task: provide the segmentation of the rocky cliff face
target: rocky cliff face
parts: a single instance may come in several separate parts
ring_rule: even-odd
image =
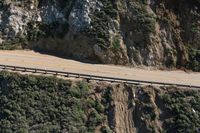
[[[200,4],[199,0],[188,1],[186,0],[127,0],[67,0],[27,0],[6,0],[0,3],[0,40],[1,48],[8,49],[19,47],[19,43],[23,47],[45,51],[66,57],[71,57],[83,60],[90,60],[105,63],[139,66],[142,65],[159,67],[184,67],[198,71],[200,70],[200,43]]]

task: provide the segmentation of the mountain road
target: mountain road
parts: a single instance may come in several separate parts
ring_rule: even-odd
[[[189,85],[200,86],[200,73],[196,72],[186,72],[178,70],[176,71],[172,71],[150,70],[137,68],[133,68],[121,66],[110,65],[92,64],[76,61],[69,59],[65,59],[49,55],[38,53],[33,51],[19,50],[10,51],[0,50],[0,64],[3,65],[10,65],[15,66],[26,67],[42,69],[46,69],[58,71],[75,72],[73,73],[89,74],[99,76],[103,76],[116,78],[120,78],[136,80],[140,80],[154,82],[159,82],[177,84]]]

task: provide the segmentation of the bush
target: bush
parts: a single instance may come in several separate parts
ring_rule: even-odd
[[[189,47],[188,49],[189,61],[186,66],[186,68],[191,69],[195,71],[200,71],[200,50],[199,50]]]
[[[71,83],[65,80],[57,79],[53,77],[24,76],[13,74],[6,72],[1,72],[0,75],[0,132],[5,133],[18,132],[22,133],[31,132],[39,132],[43,133],[49,132],[55,133],[64,131],[85,133],[86,132],[93,132],[97,126],[102,124],[104,121],[102,113],[103,109],[102,105],[97,101],[89,97],[90,89],[87,83],[83,82],[77,83],[76,87],[71,87]]]
[[[176,91],[172,92],[166,93],[161,98],[163,101],[165,109],[163,110],[167,111],[170,117],[166,118],[164,121],[164,128],[166,132],[168,132],[172,131],[175,133],[185,132],[188,133],[195,132],[199,132],[200,126],[200,110],[198,107],[198,105],[200,101],[200,92],[198,91]]]

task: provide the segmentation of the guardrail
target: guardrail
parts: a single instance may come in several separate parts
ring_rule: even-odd
[[[156,85],[163,86],[173,86],[189,88],[196,88],[200,89],[200,86],[189,85],[177,84],[170,83],[158,82],[146,81],[140,80],[136,80],[120,78],[111,77],[101,76],[91,75],[87,74],[75,73],[63,71],[59,71],[43,69],[31,68],[27,67],[23,67],[7,65],[0,65],[0,69],[4,70],[8,70],[24,72],[40,73],[44,74],[48,74],[67,77],[83,78],[87,80],[95,80],[102,81],[117,82],[131,84],[139,85],[142,84]]]

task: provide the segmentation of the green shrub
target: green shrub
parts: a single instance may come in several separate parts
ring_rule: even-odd
[[[115,9],[111,0],[100,0],[103,5],[103,7],[100,12],[95,12],[93,16],[91,16],[92,19],[91,24],[92,28],[85,31],[87,34],[95,38],[96,43],[100,46],[104,48],[109,48],[110,46],[110,40],[109,42],[110,34],[109,36],[110,22],[113,21],[111,20],[116,18],[118,13],[116,9]]]
[[[84,133],[89,132],[94,132],[95,128],[100,125],[105,121],[102,113],[103,111],[103,105],[97,101],[90,98],[90,88],[86,82],[82,82],[78,83],[75,87],[71,87],[71,82],[65,80],[57,79],[53,77],[26,76],[21,76],[16,74],[12,74],[7,72],[1,72],[0,77],[0,132],[5,133],[19,132],[22,133],[30,132],[53,133],[58,133],[63,131]]]
[[[120,48],[120,36],[116,35],[118,36],[114,36],[113,39],[112,43],[112,47],[114,51],[118,51]]]
[[[200,71],[200,50],[199,50],[189,47],[188,49],[189,61],[186,65],[186,68],[191,69],[195,71]]]
[[[190,28],[192,33],[196,33],[200,30],[199,29],[196,23],[192,23],[191,28]]]
[[[166,93],[162,96],[161,100],[162,98],[164,105],[165,108],[163,109],[168,112],[168,117],[165,119],[164,120],[163,126],[166,127],[163,129],[167,132],[173,131],[175,133],[180,133],[184,132],[189,133],[194,132],[198,132],[200,128],[200,110],[198,106],[200,101],[200,92],[198,91],[174,91],[172,92]],[[195,109],[195,113],[194,111]]]

